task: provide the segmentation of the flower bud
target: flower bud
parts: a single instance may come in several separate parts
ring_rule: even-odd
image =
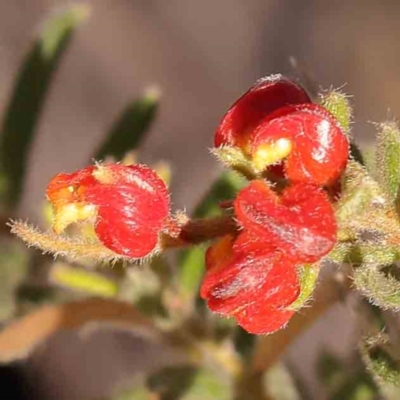
[[[337,228],[333,208],[329,201],[326,193],[320,188],[308,184],[295,184],[284,190],[279,197],[263,180],[256,180],[240,191],[234,203],[235,214],[240,224],[246,232],[256,238],[256,242],[272,245],[284,252],[287,257],[291,257],[295,262],[308,263],[317,261],[332,249],[336,241]]]
[[[316,104],[303,104],[284,107],[271,114],[261,122],[252,132],[250,138],[250,151],[254,167],[258,171],[262,171],[277,163],[284,162],[284,176],[292,182],[299,182],[312,183],[318,185],[329,185],[334,184],[344,170],[348,159],[349,145],[347,137],[334,117],[324,108]]]
[[[272,333],[285,325],[293,314],[293,311],[284,309],[297,299],[300,289],[295,264],[274,248],[265,244],[259,248],[253,247],[253,251],[248,253],[249,248],[244,249],[235,245],[232,237],[226,236],[215,243],[208,249],[206,258],[207,270],[200,292],[202,298],[207,300],[209,308],[215,312],[236,318],[239,324],[249,332],[261,334]],[[242,234],[236,239],[243,243],[247,242],[249,238],[241,238]]]
[[[234,103],[225,115],[219,125],[215,134],[214,143],[215,148],[225,145],[236,146],[245,149],[250,135],[253,129],[260,123],[262,119],[281,107],[294,104],[309,103],[310,99],[302,87],[282,75],[279,74],[266,77],[259,80],[241,97]]]
[[[54,211],[54,219],[53,228],[56,233],[61,233],[72,223],[87,221],[92,221],[98,238],[106,247],[119,254],[133,258],[142,258],[156,250],[160,234],[168,217],[170,204],[168,191],[165,184],[152,169],[143,165],[135,165],[127,166],[119,164],[106,164],[87,167],[73,173],[62,173],[55,176],[50,182],[47,189],[47,198],[52,203]]]

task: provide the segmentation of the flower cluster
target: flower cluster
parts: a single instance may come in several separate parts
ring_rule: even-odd
[[[295,83],[279,75],[275,75],[259,81],[232,106],[222,120],[215,134],[215,146],[223,152],[232,148],[240,152],[251,167],[255,178],[248,186],[241,190],[234,201],[234,214],[240,227],[238,235],[224,237],[210,247],[206,256],[207,269],[201,289],[201,297],[207,300],[210,309],[223,315],[234,317],[241,326],[249,332],[257,334],[271,333],[283,327],[296,310],[291,306],[300,295],[301,287],[298,273],[300,264],[317,262],[332,249],[336,241],[336,223],[333,208],[325,188],[334,185],[345,168],[348,157],[348,140],[335,118],[322,106],[312,103],[304,90]],[[266,180],[266,176],[274,176],[275,181]],[[274,186],[278,181],[282,184]]]
[[[75,172],[56,175],[48,185],[47,196],[54,209],[54,231],[59,235],[73,222],[92,221],[99,242],[114,253],[130,259],[141,259],[169,247],[192,244],[217,238],[206,253],[206,271],[201,288],[201,297],[206,300],[210,309],[222,315],[234,317],[241,326],[249,332],[259,334],[271,333],[284,326],[299,306],[296,302],[302,291],[300,271],[305,265],[316,263],[332,249],[336,241],[336,223],[333,207],[327,190],[335,185],[346,166],[348,155],[348,140],[338,122],[325,108],[312,102],[303,88],[279,74],[259,81],[232,106],[222,120],[215,134],[215,151],[221,160],[227,160],[230,167],[239,171],[247,170],[246,176],[252,181],[233,198],[233,211],[222,218],[203,221],[193,221],[170,214],[169,194],[165,183],[152,169],[143,165],[99,164]]]

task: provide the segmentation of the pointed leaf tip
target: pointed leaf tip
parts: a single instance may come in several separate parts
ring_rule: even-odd
[[[353,111],[349,99],[349,95],[348,95],[337,89],[330,89],[320,94],[320,101],[323,106],[335,117],[343,129],[347,132],[349,132],[352,119],[352,115]]]

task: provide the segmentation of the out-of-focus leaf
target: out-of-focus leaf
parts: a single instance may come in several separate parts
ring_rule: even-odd
[[[384,334],[380,334],[373,337],[362,339],[360,346],[360,350],[362,358],[368,370],[378,384],[383,386],[388,385],[392,385],[396,387],[400,387],[400,360],[392,354],[390,343],[388,336]]]
[[[400,133],[399,128],[395,122],[386,122],[379,125],[377,137],[376,156],[376,178],[390,200],[394,201],[398,198],[400,181]]]
[[[256,336],[249,333],[239,326],[237,326],[234,331],[233,340],[235,348],[242,358],[249,360],[253,355],[254,344],[256,340]]]
[[[28,155],[45,99],[46,94],[62,55],[69,41],[74,30],[89,14],[89,6],[82,4],[68,6],[64,11],[53,14],[46,22],[33,48],[25,60],[16,79],[10,101],[7,107],[1,131],[1,139],[0,154],[1,170],[6,180],[5,191],[2,195],[10,208],[15,207],[18,203],[23,187],[23,183]]]
[[[50,278],[53,283],[72,290],[77,290],[93,296],[110,297],[115,297],[118,292],[118,284],[113,280],[95,272],[85,270],[72,267],[71,265],[63,262],[55,262],[52,267],[50,273]]]
[[[348,371],[343,370],[344,377],[343,375],[344,380],[340,387],[334,388],[337,390],[332,390],[333,393],[329,396],[329,400],[375,400],[379,398],[380,392],[374,383],[369,375],[364,371],[358,371],[358,373],[349,374]]]
[[[301,398],[294,381],[289,372],[282,363],[277,363],[272,367],[265,373],[263,378],[263,382],[265,386],[266,392],[272,399],[287,400],[300,400]]]
[[[319,379],[323,382],[326,387],[333,387],[340,383],[342,376],[341,370],[343,367],[342,362],[336,357],[332,354],[324,352],[319,355],[317,362],[317,375]]]
[[[214,216],[220,213],[219,203],[226,200],[232,200],[240,189],[244,186],[245,182],[238,174],[230,171],[224,171],[216,180],[198,205],[195,209],[193,215],[194,218],[202,218]]]
[[[193,215],[194,218],[202,218],[214,216],[220,214],[219,203],[225,200],[233,200],[237,192],[244,184],[244,180],[235,173],[229,171],[222,173],[213,184],[202,200],[195,209]],[[183,296],[187,296],[189,299],[195,297],[202,276],[204,272],[204,256],[207,247],[204,244],[199,246],[184,250],[180,252],[178,260],[180,271],[179,281]]]
[[[0,363],[5,363],[26,357],[38,345],[59,331],[71,329],[80,329],[86,326],[98,327],[110,325],[116,328],[128,329],[145,336],[149,340],[159,341],[161,338],[159,333],[150,320],[145,317],[129,304],[119,301],[108,299],[98,299],[94,298],[64,304],[44,306],[33,312],[10,324],[0,332]]]
[[[143,139],[150,125],[154,119],[158,108],[160,95],[158,90],[154,88],[149,88],[140,99],[134,101],[127,107],[111,129],[104,141],[94,154],[94,159],[98,160],[103,159],[107,156],[111,156],[117,160],[121,160],[128,151],[136,149]]]
[[[200,245],[188,250],[183,250],[180,254],[179,260],[180,270],[180,286],[182,290],[182,295],[186,297],[190,298],[195,296],[199,286],[199,283],[204,272],[204,260],[205,254],[207,247],[206,245]]]
[[[155,374],[149,379],[148,384],[151,391],[158,395],[159,400],[173,400],[177,399],[184,400],[212,400],[216,399],[221,400],[227,400],[232,398],[229,385],[221,379],[219,375],[212,371],[204,369],[199,370],[189,365],[180,367],[166,368]]]
[[[17,288],[24,278],[28,270],[28,259],[26,249],[22,247],[19,243],[3,242],[0,246],[0,321],[4,320],[12,316],[16,310],[16,294]]]
[[[130,389],[126,390],[112,397],[110,400],[151,400],[152,398],[151,392],[143,385],[138,385],[140,386]]]
[[[347,365],[331,354],[327,353],[322,353],[318,361],[317,370],[318,376],[324,384],[329,400],[373,400],[379,397],[379,390],[369,375],[365,370],[364,366],[357,362],[357,365]]]
[[[128,302],[133,303],[144,315],[165,315],[165,310],[163,306],[161,297],[162,285],[162,274],[156,270],[163,264],[163,260],[157,257],[154,261],[160,265],[156,265],[152,268],[148,265],[144,264],[139,268],[131,268],[126,271],[126,276],[121,285],[119,293],[119,298],[121,298]]]

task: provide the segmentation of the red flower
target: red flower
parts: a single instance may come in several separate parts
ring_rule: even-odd
[[[131,258],[142,258],[156,249],[161,231],[169,214],[169,196],[168,191],[164,183],[153,170],[143,165],[134,165],[128,166],[117,164],[90,166],[73,173],[64,173],[56,175],[49,184],[47,190],[47,196],[54,208],[54,222],[53,229],[58,233],[64,231],[71,223],[89,220],[93,220],[97,236],[104,245],[115,252]]]
[[[248,186],[240,191],[234,203],[236,217],[246,232],[254,237],[252,246],[268,245],[273,245],[297,262],[308,263],[317,261],[331,250],[336,242],[336,234],[337,228],[333,209],[325,192],[318,187],[308,184],[295,184],[284,190],[280,197],[262,180],[251,181]],[[243,243],[242,247],[249,246]]]
[[[306,92],[297,84],[278,74],[259,81],[230,108],[220,123],[215,134],[214,144],[217,148],[224,145],[239,147],[252,163],[254,169],[259,172],[271,169],[293,182],[300,182],[311,183],[318,185],[330,185],[334,183],[343,171],[346,165],[348,157],[348,140],[335,118],[324,108],[316,104],[312,104]]]
[[[297,267],[291,259],[285,257],[282,252],[273,247],[265,245],[248,253],[249,247],[245,250],[240,246],[235,246],[233,237],[228,236],[221,239],[209,248],[206,258],[207,270],[201,289],[201,297],[207,300],[209,308],[215,312],[236,318],[238,324],[251,333],[258,334],[264,334],[271,333],[283,327],[289,320],[294,312],[286,308],[297,299],[300,289],[297,273]],[[240,234],[237,240],[247,242]]]

